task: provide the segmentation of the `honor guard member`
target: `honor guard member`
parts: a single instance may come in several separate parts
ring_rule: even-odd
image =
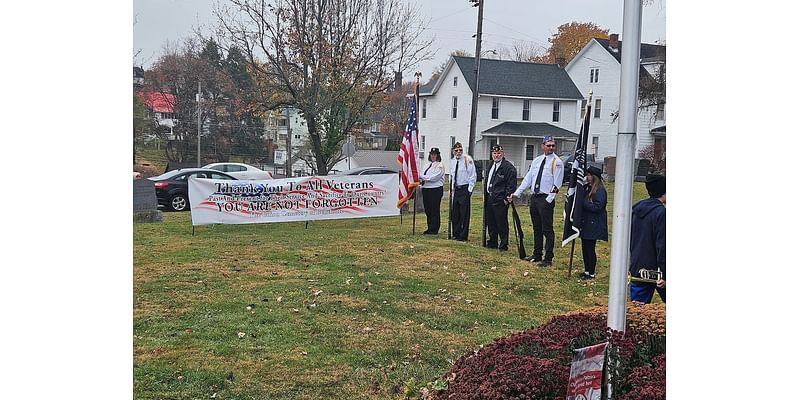
[[[470,216],[470,198],[476,182],[477,176],[473,159],[468,155],[463,153],[463,148],[460,142],[456,142],[453,147],[453,157],[450,161],[452,204],[450,211],[450,216],[452,224],[452,239],[462,241],[467,241],[468,239]]]
[[[556,143],[553,137],[548,135],[543,138],[542,147],[542,154],[533,160],[528,171],[523,180],[511,197],[519,197],[527,187],[531,187],[531,195],[529,206],[534,235],[534,247],[533,254],[525,259],[532,262],[539,262],[539,266],[545,267],[551,266],[554,255],[554,237],[553,218],[556,196],[563,181],[564,171],[563,161],[555,154]],[[543,250],[543,238],[544,240],[544,253]]]
[[[493,162],[489,166],[486,175],[486,199],[484,205],[484,211],[489,237],[486,243],[486,247],[503,251],[508,251],[509,228],[508,221],[508,199],[516,187],[516,168],[504,158],[503,148],[499,145],[493,145],[491,154]]]
[[[422,177],[422,191],[424,208],[427,219],[427,230],[422,234],[438,234],[440,227],[440,210],[441,200],[443,196],[444,172],[444,168],[439,149],[434,147],[430,150],[428,158],[429,163],[424,167]]]

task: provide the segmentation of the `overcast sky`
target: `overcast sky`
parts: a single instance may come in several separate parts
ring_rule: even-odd
[[[593,22],[613,33],[620,33],[623,41],[622,28],[623,0],[485,0],[482,49],[486,50],[512,46],[515,41],[548,47],[547,40],[561,24],[573,21],[584,22]],[[167,42],[176,43],[191,35],[195,28],[203,26],[208,27],[214,24],[213,6],[218,0],[133,0],[133,54],[139,54],[133,59],[134,65],[148,67],[157,60]],[[474,53],[475,39],[471,37],[476,32],[477,10],[468,0],[406,0],[419,7],[422,15],[431,21],[425,37],[436,37],[432,50],[436,51],[434,58],[419,65],[416,69],[423,73],[422,82],[426,81],[437,66],[446,60],[451,51],[461,49]],[[642,21],[642,42],[651,43],[666,39],[666,0],[655,0],[652,5],[644,6]]]

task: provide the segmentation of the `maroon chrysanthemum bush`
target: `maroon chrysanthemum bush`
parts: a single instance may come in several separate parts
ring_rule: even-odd
[[[609,335],[606,325],[606,317],[602,315],[573,314],[555,317],[542,326],[499,339],[476,352],[462,356],[444,376],[449,380],[447,389],[438,393],[436,399],[492,400],[509,399],[563,399],[566,394],[571,362],[574,349],[599,343],[609,338],[615,349],[614,356],[618,362],[619,375],[615,382],[619,388],[618,395],[629,393],[635,397],[625,397],[625,400],[654,399],[659,397],[643,397],[655,392],[649,387],[665,380],[643,380],[638,376],[646,375],[657,360],[653,360],[654,355],[664,354],[664,342],[633,329],[627,329],[624,336],[617,332]],[[656,372],[661,364],[656,364]]]

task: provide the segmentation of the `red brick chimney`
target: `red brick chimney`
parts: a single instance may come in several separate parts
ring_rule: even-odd
[[[394,89],[395,91],[400,90],[400,89],[402,86],[402,72],[395,72],[395,76]]]
[[[619,39],[618,41],[619,35],[615,33],[609,35],[609,48],[611,48],[615,52],[619,50]]]

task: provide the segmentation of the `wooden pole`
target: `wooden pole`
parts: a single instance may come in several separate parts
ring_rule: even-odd
[[[573,238],[572,242],[570,254],[570,259],[569,264],[568,273],[567,277],[570,277],[572,269],[574,252],[575,246],[575,242],[577,239],[578,238],[574,239]]]

